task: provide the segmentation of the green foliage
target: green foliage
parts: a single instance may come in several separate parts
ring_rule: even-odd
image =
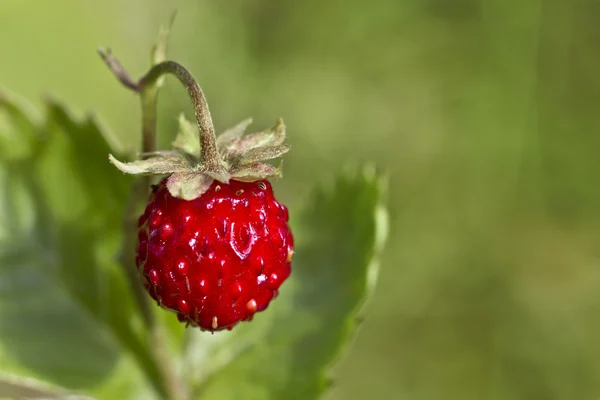
[[[331,400],[369,399],[550,400],[596,399],[600,390],[600,207],[599,106],[600,102],[599,1],[593,0],[570,1],[476,0],[393,0],[215,1],[179,0],[176,6],[180,11],[171,35],[170,58],[183,62],[199,80],[209,100],[218,132],[244,116],[255,116],[255,126],[267,126],[277,114],[285,117],[293,150],[285,158],[285,179],[277,183],[277,193],[294,210],[316,178],[328,180],[334,167],[365,158],[389,170],[391,231],[380,279],[358,338],[336,370],[336,382],[327,398]],[[112,45],[134,77],[145,70],[157,25],[165,22],[175,3],[161,0],[109,0],[93,3],[79,0],[29,1],[0,1],[0,82],[35,102],[48,91],[81,110],[95,108],[110,122],[124,146],[132,148],[139,143],[139,105],[135,96],[125,94],[92,51],[99,45]],[[183,90],[168,77],[159,102],[160,148],[168,148],[174,138],[180,111],[193,115]],[[183,332],[169,314],[160,313],[179,334]]]
[[[108,147],[97,126],[92,120],[74,122],[58,104],[48,102],[43,122],[31,122],[8,98],[3,98],[0,110],[2,149],[2,193],[0,259],[0,361],[2,371],[36,377],[73,389],[98,387],[102,382],[107,388],[93,389],[94,393],[101,394],[118,385],[122,391],[123,382],[137,380],[137,371],[133,368],[121,369],[134,359],[148,377],[158,384],[158,375],[150,361],[146,335],[135,326],[139,325],[131,295],[114,260],[120,238],[122,199],[127,198],[129,179],[111,168],[107,161]],[[12,153],[13,143],[17,143],[18,153]]]
[[[194,334],[186,351],[190,364],[195,367],[191,376],[209,378],[201,387],[202,399],[306,399],[317,398],[328,385],[328,369],[340,352],[340,348],[356,325],[358,308],[373,286],[377,271],[377,259],[386,234],[386,215],[381,203],[382,188],[380,178],[366,170],[360,173],[341,176],[330,189],[318,191],[303,212],[292,216],[297,242],[293,265],[294,272],[289,282],[282,287],[280,294],[266,313],[257,315],[252,323],[241,326],[227,335],[211,340]],[[216,372],[208,359],[225,360]]]
[[[75,121],[60,105],[48,101],[43,118],[20,111],[32,107],[17,104],[12,98],[2,97],[0,108],[1,175],[0,226],[0,373],[0,396],[17,392],[61,393],[66,390],[102,398],[130,398],[139,393],[165,395],[165,383],[154,355],[149,332],[142,328],[141,317],[116,256],[121,242],[123,209],[129,195],[131,180],[110,165],[107,157],[110,151],[102,129],[93,119]],[[195,398],[311,399],[319,397],[327,387],[328,371],[356,326],[357,311],[372,287],[377,273],[377,260],[386,235],[386,215],[382,203],[382,180],[369,168],[340,176],[330,188],[318,190],[304,211],[291,217],[297,243],[292,276],[281,289],[281,293],[268,310],[230,332],[211,335],[190,328],[182,335],[183,325],[174,323],[173,315],[157,309],[170,354]]]

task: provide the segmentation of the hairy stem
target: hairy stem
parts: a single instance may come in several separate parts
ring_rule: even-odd
[[[156,65],[143,77],[137,83],[139,89],[143,92],[146,87],[151,86],[162,76],[168,74],[174,75],[184,85],[194,107],[197,122],[200,134],[201,154],[201,162],[208,172],[221,173],[223,169],[217,149],[215,133],[214,127],[206,99],[202,90],[198,83],[187,69],[175,62],[171,61],[165,61]]]
[[[140,96],[142,111],[142,153],[151,153],[156,151],[156,143],[157,139],[156,126],[157,100],[158,88],[153,85],[147,87],[140,91]],[[149,183],[151,179],[146,175],[143,180]]]

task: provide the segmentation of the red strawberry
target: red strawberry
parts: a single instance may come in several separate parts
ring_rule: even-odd
[[[159,305],[176,313],[180,321],[211,331],[230,329],[240,321],[251,320],[256,312],[264,310],[278,293],[280,286],[290,275],[293,250],[293,238],[288,223],[288,209],[276,201],[270,184],[266,179],[281,175],[281,170],[263,162],[280,156],[290,150],[285,143],[285,127],[281,119],[272,129],[244,136],[245,129],[251,121],[247,120],[216,137],[208,108],[199,86],[186,75],[182,81],[186,84],[196,109],[198,128],[181,118],[179,134],[174,143],[174,150],[147,154],[149,158],[124,164],[110,155],[109,160],[124,173],[169,175],[154,187],[145,211],[139,220],[139,239],[136,262],[148,292]],[[182,67],[178,67],[175,72],[184,75]]]
[[[288,223],[288,209],[276,201],[270,183],[264,180],[253,182],[242,182],[231,180],[228,185],[214,181],[208,190],[198,198],[189,201],[173,197],[167,188],[165,179],[153,189],[147,208],[139,221],[139,242],[137,264],[146,279],[145,285],[149,293],[162,307],[176,312],[180,321],[188,322],[203,329],[213,331],[232,327],[240,321],[251,320],[255,312],[264,310],[277,294],[280,286],[290,274],[290,263],[293,252],[293,238]]]

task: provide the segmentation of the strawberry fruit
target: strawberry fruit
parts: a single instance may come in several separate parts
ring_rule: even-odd
[[[254,313],[266,309],[271,299],[277,296],[279,287],[289,277],[291,256],[293,252],[293,238],[288,225],[288,209],[275,200],[271,186],[267,181],[248,182],[230,181],[229,185],[215,181],[202,196],[190,201],[175,198],[169,192],[164,179],[160,184],[154,187],[147,207],[139,222],[139,244],[136,262],[146,281],[145,286],[152,297],[163,307],[176,312],[180,321],[190,323],[206,330],[230,329],[240,321],[252,319]]]
[[[252,120],[246,120],[216,137],[207,104],[199,86],[183,68],[167,62],[186,86],[196,109],[197,127],[180,117],[180,130],[171,150],[145,154],[145,159],[124,163],[109,155],[110,161],[123,172],[138,175],[168,175],[152,188],[145,211],[138,222],[138,242],[136,262],[140,276],[151,297],[162,307],[176,313],[179,320],[208,331],[233,328],[238,322],[252,319],[255,313],[266,309],[290,274],[293,251],[293,237],[288,222],[288,209],[275,200],[271,186],[267,179],[281,175],[281,169],[264,162],[281,156],[290,149],[285,141],[285,126],[280,118],[273,128],[257,133],[245,135],[245,130]]]

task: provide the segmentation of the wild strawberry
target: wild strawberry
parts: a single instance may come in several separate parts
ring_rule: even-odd
[[[276,296],[281,285],[290,275],[293,250],[293,237],[289,227],[287,208],[275,200],[270,183],[265,179],[281,175],[281,170],[261,161],[279,157],[290,149],[285,143],[285,127],[281,119],[269,130],[243,136],[251,120],[246,120],[215,138],[211,117],[199,87],[192,87],[200,94],[192,97],[195,102],[198,128],[180,117],[180,131],[174,143],[174,150],[147,154],[151,158],[125,163],[120,162],[110,155],[108,159],[123,172],[133,174],[157,174],[169,175],[153,188],[145,211],[139,220],[139,231],[136,264],[149,295],[161,306],[176,313],[180,321],[211,331],[230,329],[240,321],[251,320],[256,312],[264,310]]]
[[[266,181],[250,182],[230,181],[229,185],[214,181],[208,191],[198,198],[188,201],[173,197],[169,192],[164,179],[159,185],[155,186],[148,205],[139,222],[138,268],[146,279],[146,287],[151,296],[163,307],[176,312],[180,321],[188,322],[207,330],[231,329],[238,321],[251,320],[255,312],[264,310],[277,294],[280,286],[290,273],[290,262],[293,249],[293,239],[288,224],[288,213],[286,208],[275,200],[270,184]]]

